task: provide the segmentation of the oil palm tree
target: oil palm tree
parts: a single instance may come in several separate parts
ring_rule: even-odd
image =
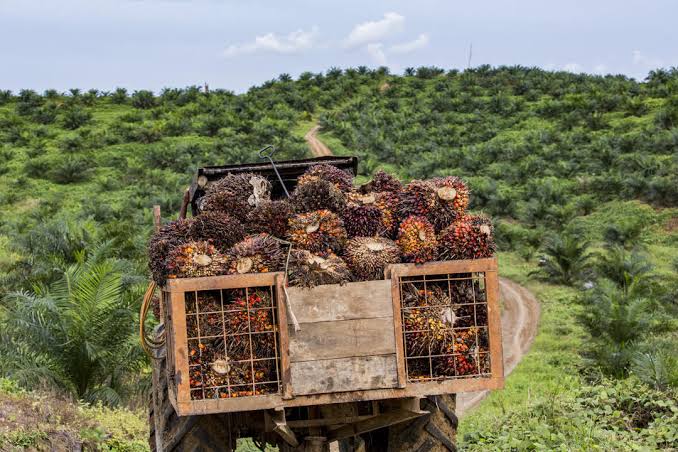
[[[134,297],[123,289],[122,274],[117,262],[93,257],[87,261],[83,259],[67,268],[60,279],[48,286],[36,286],[34,290],[13,292],[6,297],[0,319],[0,373],[17,380],[22,384],[34,386],[38,383],[64,391],[80,399],[88,401],[101,400],[113,406],[121,401],[130,371],[138,369],[143,361],[134,344]]]
[[[547,240],[543,248],[543,254],[540,259],[539,264],[539,269],[531,273],[539,276],[552,282],[567,285],[572,285],[583,279],[589,274],[591,255],[588,250],[589,242],[585,239],[574,234],[566,233],[553,236]]]

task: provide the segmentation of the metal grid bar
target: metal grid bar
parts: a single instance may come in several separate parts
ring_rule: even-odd
[[[402,277],[398,281],[400,296],[407,381],[417,382],[478,377],[490,375],[489,347],[481,347],[480,334],[489,338],[489,329],[487,323],[487,316],[479,321],[479,309],[488,310],[485,277],[485,272],[463,273]],[[471,325],[457,326],[448,326],[443,323],[444,311],[453,309],[454,318],[471,318]],[[435,334],[446,336],[441,339],[434,337],[425,337],[425,350],[408,341],[415,341],[435,329]],[[407,320],[423,313],[425,328],[407,329],[413,325]],[[440,304],[429,303],[434,290],[442,290],[447,300]],[[406,298],[404,289],[411,284],[414,290],[410,291],[409,305],[405,306]],[[467,316],[457,316],[459,310],[470,311]],[[412,293],[416,294],[413,306],[411,301]],[[441,313],[440,318],[436,319],[436,313]],[[411,354],[418,349],[420,353]],[[448,334],[452,341],[450,344]]]
[[[194,296],[191,312],[186,314],[186,329],[194,334],[187,338],[192,346],[197,346],[200,362],[196,364],[189,364],[190,374],[194,371],[200,375],[199,387],[195,386],[190,388],[191,400],[257,395],[257,389],[264,391],[266,386],[276,385],[276,392],[281,392],[279,343],[277,321],[277,312],[278,308],[274,286],[266,285],[249,288],[220,289],[185,292]],[[227,360],[229,366],[246,365],[248,369],[244,382],[233,381],[230,371],[223,376],[215,377],[206,361],[209,355],[203,357],[203,350],[209,346],[207,353],[223,354],[228,358],[230,345],[232,341],[246,336],[249,351],[243,356],[247,359]],[[241,314],[247,318],[247,331],[229,334],[227,326],[227,317],[229,313]],[[265,339],[267,334],[272,336],[273,349],[270,356],[255,357],[255,346],[259,337]],[[225,299],[225,291],[239,293],[238,297],[244,296],[244,306],[239,309],[233,309]],[[255,295],[265,297],[270,304],[266,307],[254,307],[250,297]],[[209,316],[220,316],[221,324],[221,335],[214,335],[213,324]],[[265,381],[257,381],[256,362],[266,367],[259,369],[264,371]],[[253,323],[254,317],[258,313],[265,313],[264,325],[261,329],[259,323]],[[223,339],[223,346],[217,345],[216,349],[210,346]],[[208,382],[209,375],[217,379],[212,381]],[[200,344],[209,344],[204,347]]]

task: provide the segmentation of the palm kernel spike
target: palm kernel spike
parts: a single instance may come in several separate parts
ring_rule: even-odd
[[[438,243],[433,225],[424,217],[420,216],[410,216],[402,222],[399,229],[397,242],[403,254],[403,258],[406,262],[423,263],[436,259]]]
[[[227,253],[229,265],[229,273],[233,274],[254,273],[259,273],[277,271],[284,267],[285,253],[282,249],[280,242],[268,234],[262,233],[255,235],[250,235],[243,240],[232,247]]]
[[[291,202],[296,212],[302,213],[325,209],[338,213],[342,211],[346,205],[346,195],[328,180],[319,179],[309,180],[304,183],[297,186],[291,198]]]
[[[347,239],[347,234],[342,220],[335,214],[327,210],[320,210],[312,212],[299,214],[292,217],[289,222],[288,239],[298,248],[304,249],[322,255],[331,252],[339,253],[343,248]]]
[[[223,252],[245,237],[245,229],[241,222],[228,214],[216,211],[208,211],[194,217],[190,223],[188,233],[192,241],[210,241],[219,250]]]
[[[279,238],[284,238],[287,234],[289,218],[293,215],[293,209],[290,203],[284,200],[262,202],[248,213],[246,220],[247,229],[251,234],[263,232]]]
[[[289,271],[289,280],[291,285],[311,288],[318,285],[331,284],[343,284],[350,281],[352,277],[348,267],[344,261],[333,253],[328,253],[324,256],[317,255],[305,250],[294,250],[291,255]]]
[[[353,176],[349,173],[332,165],[324,164],[319,164],[313,166],[306,171],[302,176],[298,178],[298,184],[302,185],[311,181],[318,180],[324,180],[328,181],[334,185],[341,191],[348,191],[351,189],[353,182]]]
[[[191,277],[199,277],[220,275],[227,273],[227,260],[225,256],[217,250],[215,246],[210,243],[205,241],[199,242],[189,242],[174,248],[168,257],[167,262],[168,278]]]
[[[355,237],[347,242],[344,254],[344,257],[356,280],[361,281],[383,279],[385,269],[388,265],[400,262],[400,250],[394,241],[381,237]]]

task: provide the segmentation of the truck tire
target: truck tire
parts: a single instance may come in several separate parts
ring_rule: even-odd
[[[149,413],[149,444],[151,452],[230,452],[234,450],[236,438],[232,435],[229,427],[230,415],[207,415],[178,417],[169,399],[167,379],[165,370],[166,360],[162,358],[153,360],[153,385]],[[164,356],[164,350],[158,351],[158,356]]]
[[[421,408],[431,413],[409,422],[398,424],[363,435],[364,447],[365,452],[396,452],[401,451],[424,452],[456,452],[456,434],[458,423],[458,419],[454,411],[455,407],[455,395],[446,395],[442,396],[430,396],[422,400]]]

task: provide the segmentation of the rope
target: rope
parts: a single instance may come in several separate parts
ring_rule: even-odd
[[[145,353],[151,358],[155,358],[155,354],[152,352],[159,349],[165,345],[165,333],[163,329],[158,338],[152,338],[148,336],[145,328],[146,318],[149,310],[152,304],[153,297],[157,287],[155,282],[151,281],[148,286],[144,295],[140,310],[140,326],[139,332],[141,345]]]

